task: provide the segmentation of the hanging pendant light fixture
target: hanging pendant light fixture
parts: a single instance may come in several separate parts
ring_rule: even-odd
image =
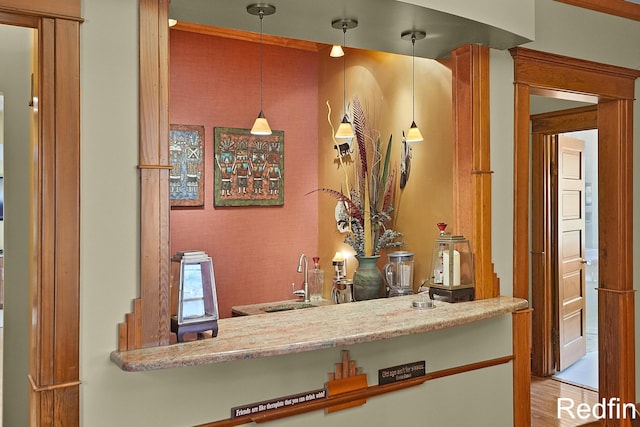
[[[424,31],[412,30],[401,32],[401,38],[404,40],[411,40],[412,44],[412,122],[409,130],[405,138],[407,142],[416,142],[423,141],[423,137],[415,122],[415,41],[423,39],[427,36]]]
[[[348,119],[347,114],[348,106],[346,100],[346,56],[343,51],[343,93],[344,115],[335,136],[337,138],[353,138],[355,135],[351,124]],[[353,19],[340,19],[332,21],[332,27],[336,29],[343,29],[343,48],[346,44],[346,33],[347,29],[357,28],[358,21]]]
[[[254,135],[271,135],[272,133],[271,129],[263,113],[263,88],[262,79],[263,57],[263,26],[263,16],[273,15],[276,11],[275,6],[263,3],[257,3],[247,6],[247,11],[249,14],[259,16],[260,22],[260,112],[254,123],[250,133]]]
[[[344,56],[344,52],[341,45],[333,45],[331,50],[330,52],[330,56],[333,57],[340,57]]]

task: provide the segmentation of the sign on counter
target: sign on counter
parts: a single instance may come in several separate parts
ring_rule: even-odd
[[[231,418],[234,418],[264,412],[275,409],[292,406],[303,403],[312,401],[318,399],[326,398],[326,389],[319,389],[310,391],[269,400],[231,408]]]
[[[426,361],[419,361],[387,368],[381,369],[378,372],[378,385],[384,385],[425,375],[426,369]]]

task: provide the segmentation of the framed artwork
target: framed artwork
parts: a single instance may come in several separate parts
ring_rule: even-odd
[[[194,125],[183,125],[171,124],[169,141],[170,163],[172,167],[170,171],[170,200],[171,206],[204,206],[204,126]]]
[[[215,140],[214,179],[215,183],[214,196],[214,206],[276,206],[284,204],[284,131],[275,131],[270,135],[265,136],[251,135],[249,129],[214,127]]]

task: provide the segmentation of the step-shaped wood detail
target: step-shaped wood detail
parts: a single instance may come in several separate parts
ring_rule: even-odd
[[[141,305],[142,303],[140,298],[138,298],[133,301],[133,312],[125,314],[125,322],[118,324],[118,332],[119,338],[118,347],[118,351],[124,351],[137,349],[141,348],[141,338],[139,332],[141,328],[141,313],[142,309]]]
[[[366,374],[359,373],[355,360],[350,360],[349,354],[348,350],[342,350],[342,361],[335,364],[335,371],[329,374],[329,381],[325,384],[328,396],[333,396],[348,392],[367,388],[368,386]],[[326,412],[329,413],[353,407],[362,405],[366,403],[366,399],[361,399],[338,405],[333,406],[326,408]]]

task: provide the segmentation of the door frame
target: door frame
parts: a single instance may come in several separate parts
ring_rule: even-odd
[[[552,328],[555,317],[553,281],[552,279],[553,269],[554,240],[552,234],[552,203],[550,203],[552,195],[548,190],[551,184],[551,177],[545,160],[550,154],[547,139],[557,134],[590,129],[597,129],[597,104],[587,106],[531,115],[532,149],[531,177],[532,181],[531,220],[531,306],[534,310],[532,314],[532,331],[531,366],[532,374],[542,377],[550,376],[555,373],[555,365]]]
[[[530,110],[529,99],[532,94],[579,101],[596,102],[598,110],[599,152],[599,286],[598,290],[599,346],[599,398],[619,398],[621,402],[635,402],[635,355],[632,224],[633,136],[633,109],[635,81],[640,75],[640,71],[517,47],[510,50],[514,61],[515,108],[514,115],[514,236],[513,293],[515,297],[527,298],[529,293],[529,192],[521,189],[529,189],[530,163]],[[525,417],[515,414],[516,425],[527,425]]]
[[[37,77],[34,83],[34,95],[38,96],[37,130],[32,128],[30,201],[29,272],[30,314],[27,329],[29,336],[28,373],[25,379],[29,388],[29,425],[36,426],[50,425],[79,426],[79,336],[80,194],[80,22],[80,0],[31,0],[26,6],[22,0],[0,0],[0,23],[37,29]]]

